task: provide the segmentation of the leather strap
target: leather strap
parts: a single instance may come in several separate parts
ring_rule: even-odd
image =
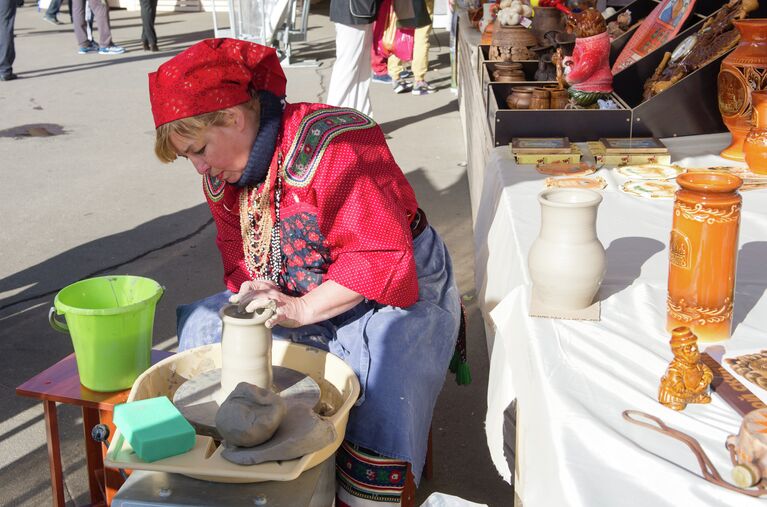
[[[753,497],[758,497],[767,494],[767,492],[761,484],[757,486],[757,489],[744,489],[731,484],[724,480],[714,466],[696,439],[678,430],[672,428],[667,425],[660,419],[652,415],[636,410],[625,410],[622,414],[624,419],[630,422],[669,436],[686,444],[691,450],[695,456],[699,464],[704,479],[712,483],[724,488]],[[733,449],[728,447],[732,458],[735,458]],[[651,421],[651,422],[642,421],[640,418]]]

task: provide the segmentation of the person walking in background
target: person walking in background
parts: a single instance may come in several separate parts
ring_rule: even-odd
[[[371,48],[371,69],[372,73],[371,80],[373,83],[390,84],[392,80],[388,73],[387,62],[388,58],[377,54],[375,50],[375,43]]]
[[[327,100],[330,105],[353,108],[369,116],[373,113],[369,95],[369,88],[371,77],[371,54],[373,31],[372,27],[376,17],[379,4],[376,0],[331,0],[330,9],[330,20],[335,24],[336,36],[336,59],[331,76]]]
[[[0,0],[0,81],[9,81],[17,78],[17,75],[12,72],[12,65],[15,59],[14,28],[17,5],[17,0]]]
[[[56,25],[62,25],[63,23],[56,18],[61,8],[62,0],[51,0],[45,13],[43,17],[43,20]]]
[[[404,93],[410,90],[413,95],[423,95],[435,92],[435,88],[428,83],[425,78],[428,68],[430,43],[429,38],[432,27],[432,19],[434,4],[434,0],[412,0],[416,16],[416,27],[413,45],[413,57],[411,65],[413,80],[412,85],[405,80],[406,76],[402,61],[394,54],[390,55],[387,63],[388,71],[395,93]]]
[[[372,83],[387,84],[391,84],[392,80],[388,70],[388,57],[378,55],[375,50],[375,40],[372,48],[371,46],[371,65],[372,75],[371,79]],[[400,79],[406,79],[412,77],[412,71],[404,69],[400,73]]]
[[[150,50],[154,52],[160,51],[157,44],[157,37],[154,26],[155,22],[157,6],[157,0],[140,0],[142,24],[142,34],[141,36],[143,49],[146,51]]]
[[[125,49],[114,44],[112,38],[109,14],[109,10],[105,0],[73,0],[72,4],[74,29],[79,48],[77,53],[84,54],[95,52],[104,55],[114,55],[124,53]],[[99,41],[98,45],[89,39],[87,34],[85,8],[86,1],[93,12],[99,35]]]

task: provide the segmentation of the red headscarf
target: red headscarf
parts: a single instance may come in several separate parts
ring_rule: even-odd
[[[175,120],[228,108],[249,101],[252,91],[266,90],[279,97],[285,96],[286,79],[274,48],[235,39],[207,39],[196,44],[161,65],[157,71],[149,74],[149,87],[152,110],[156,127]]]

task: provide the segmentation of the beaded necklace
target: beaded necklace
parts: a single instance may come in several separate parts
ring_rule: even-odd
[[[273,168],[269,169],[260,192],[257,185],[241,190],[239,198],[240,222],[245,263],[252,280],[269,280],[278,285],[282,264],[280,229],[281,174],[282,154],[278,153],[277,175],[275,183],[275,212],[273,220],[270,210],[270,188]]]

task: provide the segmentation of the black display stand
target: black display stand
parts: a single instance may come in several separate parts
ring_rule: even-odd
[[[698,31],[705,20],[723,5],[721,0],[698,0],[694,11],[688,18],[682,31],[665,44],[615,75],[613,85],[615,102],[624,109],[612,110],[523,110],[507,108],[506,99],[514,86],[536,86],[545,83],[530,81],[515,83],[498,83],[490,81],[493,63],[487,60],[489,46],[479,46],[480,78],[483,85],[488,122],[496,146],[508,144],[513,137],[542,137],[567,136],[572,141],[581,142],[606,137],[652,136],[660,138],[726,132],[718,108],[716,80],[724,55],[689,74],[665,91],[645,101],[642,98],[644,82],[652,76],[666,52],[670,52],[688,36]],[[654,0],[637,0],[612,16],[611,20],[625,9],[631,10],[634,17],[644,17],[659,3]],[[612,42],[611,63],[615,59],[636,28]],[[767,0],[748,17],[758,18],[767,16]],[[525,73],[537,62],[523,62]]]
[[[645,19],[661,2],[657,0],[637,0],[617,11],[614,15],[607,18],[607,22],[615,20],[623,12],[627,10],[631,11],[632,19],[632,24],[631,29],[619,37],[612,41],[611,46],[610,61],[612,65],[616,60],[618,56],[636,31],[639,25],[636,21]],[[719,0],[697,0],[692,12],[684,22],[678,36],[690,28],[698,25],[708,17],[720,9],[726,2]]]

